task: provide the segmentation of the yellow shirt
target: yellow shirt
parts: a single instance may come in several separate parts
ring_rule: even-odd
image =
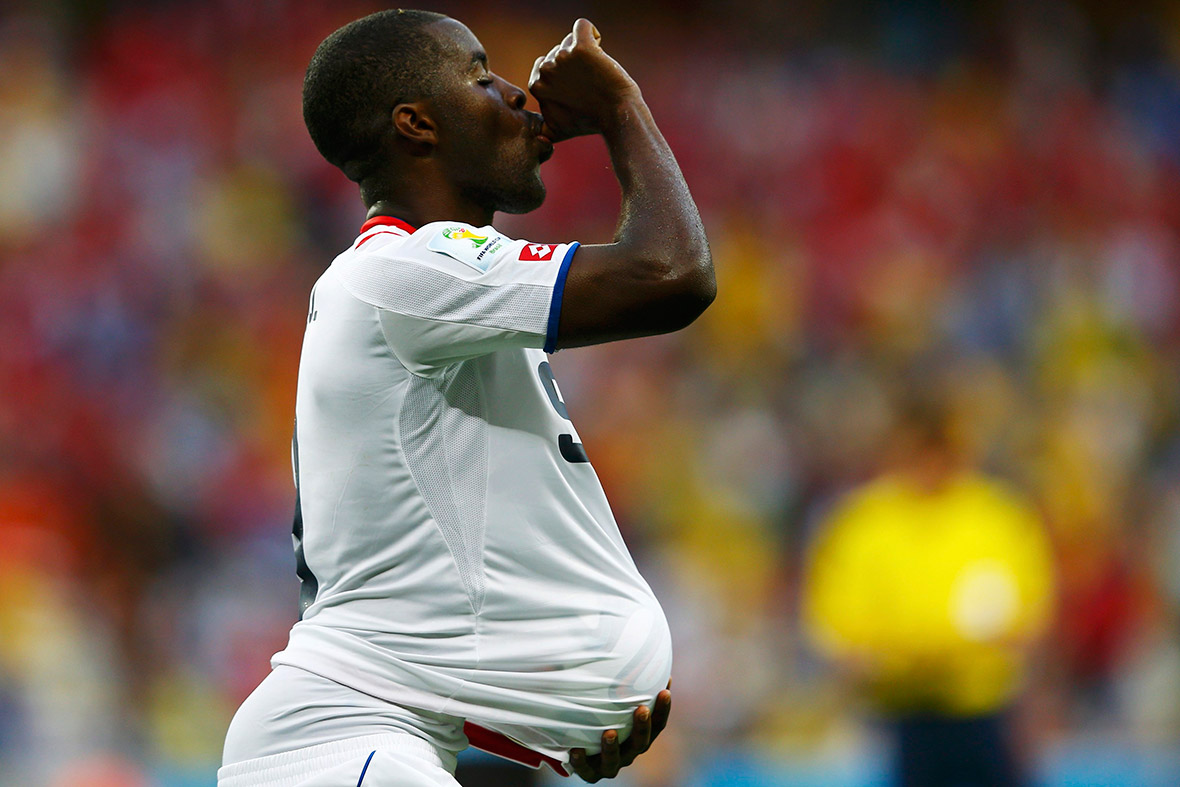
[[[810,554],[803,612],[815,641],[824,652],[861,673],[878,703],[892,710],[919,709],[973,716],[1003,708],[1018,689],[1024,660],[1024,646],[1044,628],[1051,614],[1053,586],[1052,558],[1046,535],[1033,509],[1004,486],[976,474],[962,474],[935,492],[924,492],[897,475],[884,477],[849,495],[822,529]]]

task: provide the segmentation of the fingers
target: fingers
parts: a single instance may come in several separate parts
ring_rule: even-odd
[[[588,20],[584,18],[580,18],[574,22],[572,35],[574,45],[597,45],[601,39],[601,35],[595,26]]]
[[[655,700],[651,723],[651,739],[654,740],[666,726],[670,714],[672,697],[670,689],[665,689],[658,694]]]
[[[671,692],[667,688],[658,694],[654,703],[655,710],[651,711],[647,706],[640,706],[634,711],[632,730],[626,742],[621,744],[619,731],[612,729],[602,733],[600,754],[588,756],[584,749],[571,749],[569,762],[573,771],[586,782],[594,783],[603,778],[614,778],[622,768],[628,766],[640,755],[647,751],[655,738],[667,723],[671,702]]]
[[[619,738],[617,730],[607,730],[602,737],[602,748],[599,769],[603,778],[614,778],[618,773],[621,767],[621,762],[619,744]]]
[[[530,73],[529,83],[530,91],[541,77],[541,69],[548,64],[554,63],[557,56],[561,51],[566,51],[573,46],[572,41],[572,34],[568,34],[562,42],[555,46],[545,55],[536,59]]]
[[[571,750],[570,755],[570,764],[575,774],[590,784],[598,781],[599,775],[590,764],[588,758],[584,749],[579,748]]]
[[[535,60],[530,74],[529,83],[530,89],[543,77],[542,70],[545,66],[556,63],[560,55],[572,52],[576,48],[597,47],[601,37],[596,27],[583,17],[575,22],[572,32],[566,35],[560,43],[556,45],[545,55]]]
[[[652,739],[651,713],[646,706],[641,706],[635,710],[633,717],[634,721],[632,731],[626,742],[625,746],[632,759],[648,749]]]

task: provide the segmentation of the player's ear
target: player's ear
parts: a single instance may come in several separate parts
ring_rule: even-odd
[[[411,151],[417,155],[426,155],[438,144],[437,128],[422,102],[400,103],[392,109],[393,126],[396,136],[410,143]]]

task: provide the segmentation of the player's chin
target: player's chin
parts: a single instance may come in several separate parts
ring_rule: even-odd
[[[509,193],[501,193],[497,210],[512,214],[521,214],[530,212],[540,207],[544,202],[546,195],[546,189],[538,171],[534,170],[532,176],[523,181]]]

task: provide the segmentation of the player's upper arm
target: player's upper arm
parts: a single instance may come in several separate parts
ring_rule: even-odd
[[[716,285],[708,246],[664,253],[638,252],[623,243],[581,246],[575,255],[565,280],[557,339],[557,347],[571,347],[675,331],[688,325],[708,307],[716,295]],[[684,244],[668,243],[669,251]]]
[[[436,222],[418,229],[409,239],[370,243],[365,252],[337,262],[341,285],[355,297],[377,308],[386,343],[410,371],[428,377],[451,364],[509,347],[554,348],[565,271],[577,244],[536,244],[509,238],[490,227],[476,227],[458,222]]]

